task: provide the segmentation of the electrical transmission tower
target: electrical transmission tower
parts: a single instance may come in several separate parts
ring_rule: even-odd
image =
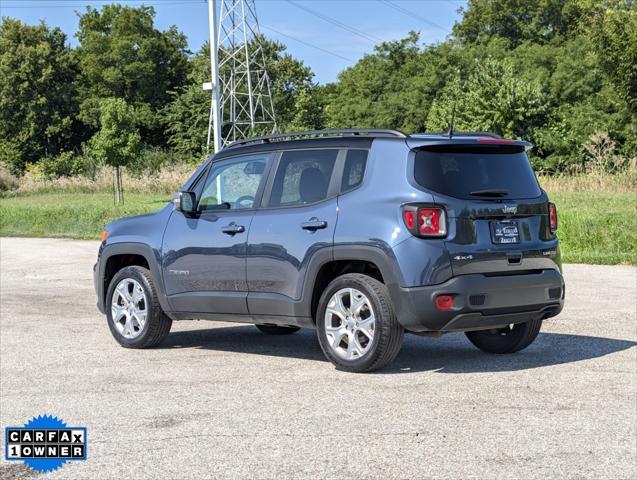
[[[215,145],[216,152],[226,143],[258,134],[274,133],[276,125],[269,78],[266,69],[264,53],[254,0],[220,0],[219,19],[210,35],[217,35],[211,43],[211,48],[217,47],[217,56],[211,50],[211,62],[217,61],[216,72],[213,64],[213,84],[217,79],[218,95],[216,103],[214,93],[211,112],[211,125],[217,119],[220,131],[216,133],[221,140],[221,145]],[[216,2],[209,0],[213,10]],[[215,102],[219,112],[214,112]]]

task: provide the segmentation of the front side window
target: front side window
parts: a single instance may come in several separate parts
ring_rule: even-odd
[[[199,201],[199,210],[210,210],[223,208],[236,209],[253,208],[259,186],[268,161],[269,155],[257,155],[235,159],[223,160],[212,165]]]
[[[314,203],[327,198],[329,186],[338,153],[337,149],[330,150],[309,150],[287,151],[282,154],[274,181],[269,206],[293,206]]]

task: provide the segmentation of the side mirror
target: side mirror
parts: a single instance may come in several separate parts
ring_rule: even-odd
[[[185,214],[191,214],[196,213],[196,196],[194,192],[187,191],[177,192],[173,200],[174,207],[177,211],[181,211]]]

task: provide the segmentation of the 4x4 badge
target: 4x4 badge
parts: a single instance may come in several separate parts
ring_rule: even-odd
[[[503,213],[508,214],[516,214],[517,210],[517,206],[513,205],[509,206],[505,205],[504,207],[503,205]]]

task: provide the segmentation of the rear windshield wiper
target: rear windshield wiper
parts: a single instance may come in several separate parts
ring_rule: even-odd
[[[472,191],[471,190],[470,195],[475,196],[479,196],[498,197],[505,196],[509,194],[509,190],[503,189],[486,189],[484,190],[480,190]]]

